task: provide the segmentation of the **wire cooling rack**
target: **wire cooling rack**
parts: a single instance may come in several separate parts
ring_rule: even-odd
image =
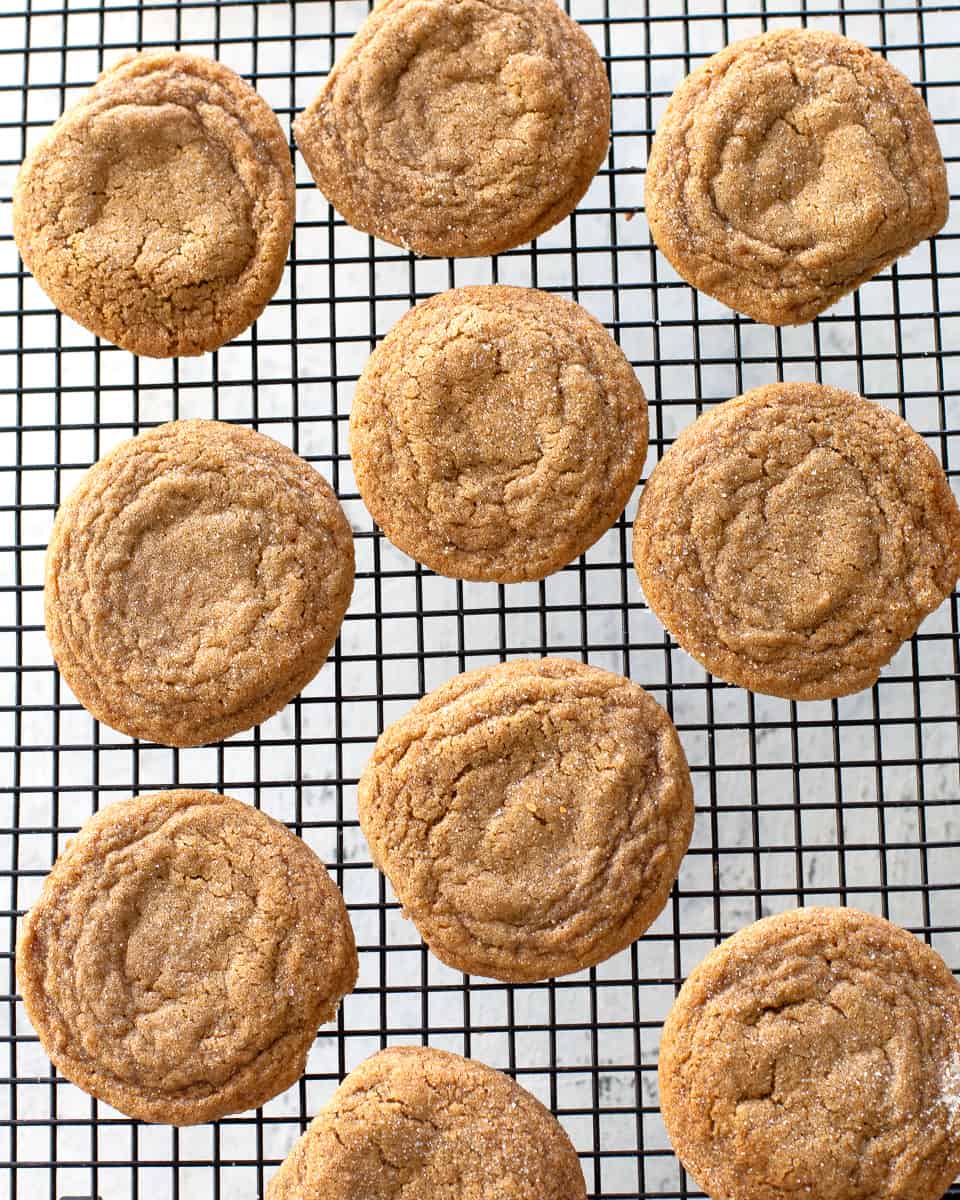
[[[298,160],[298,224],[282,289],[255,327],[219,352],[196,360],[142,361],[99,341],[57,314],[21,265],[9,234],[12,182],[25,150],[99,72],[127,50],[174,45],[219,58],[248,77],[288,127],[369,9],[366,2],[231,3],[4,0],[0,9],[0,1085],[0,1196],[252,1200],[343,1074],[385,1043],[427,1043],[477,1057],[514,1075],[557,1113],[578,1148],[591,1196],[671,1198],[698,1195],[673,1158],[657,1111],[656,1064],[660,1025],[684,976],[719,939],[761,915],[806,903],[853,903],[907,925],[960,969],[960,655],[956,596],[930,618],[870,691],[840,701],[799,705],[755,696],[712,680],[670,641],[643,603],[628,555],[635,497],[622,520],[581,560],[541,583],[505,587],[449,582],[418,567],[379,536],[359,500],[347,451],[346,423],[356,377],[377,340],[411,304],[454,284],[495,281],[544,287],[574,297],[607,324],[635,365],[652,405],[649,468],[705,404],[779,378],[818,379],[857,390],[898,410],[928,439],[954,479],[960,476],[960,252],[957,222],[808,327],[778,331],[743,320],[684,285],[654,251],[642,212],[644,166],[651,136],[669,94],[687,71],[729,41],[776,25],[806,23],[842,30],[882,51],[920,86],[937,123],[955,194],[960,147],[957,65],[960,4],[722,3],[718,0],[572,0],[570,6],[608,63],[615,98],[612,151],[576,215],[537,241],[492,261],[421,261],[348,228],[326,205]],[[317,1039],[304,1079],[259,1111],[182,1131],[132,1122],[56,1077],[26,1020],[16,994],[12,947],[18,918],[33,901],[59,847],[93,810],[123,795],[176,785],[211,787],[248,800],[290,824],[329,864],[350,906],[362,960],[358,987]],[[698,815],[693,845],[667,909],[641,942],[596,969],[549,983],[509,987],[452,972],[428,955],[371,862],[356,821],[355,782],[380,730],[425,692],[464,668],[549,651],[628,673],[668,705],[693,767]],[[303,696],[262,727],[219,746],[181,752],[133,742],[95,723],[76,703],[54,670],[42,627],[42,558],[56,506],[89,464],[116,442],[165,419],[210,416],[254,425],[297,449],[334,484],[355,529],[359,577],[337,651]]]

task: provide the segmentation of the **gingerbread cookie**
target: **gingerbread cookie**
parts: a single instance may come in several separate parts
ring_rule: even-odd
[[[144,53],[124,61],[107,72],[28,155],[16,181],[13,204],[13,231],[24,262],[57,307],[94,333],[134,353],[156,357],[195,355],[218,348],[255,321],[279,285],[293,228],[294,180],[287,142],[273,112],[249,85],[221,63],[182,53]]]
[[[133,1118],[185,1126],[260,1106],[300,1077],[319,1026],[333,1017],[341,998],[356,983],[357,959],[351,927],[341,894],[311,850],[285,827],[248,805],[210,792],[174,791],[118,802],[92,817],[59,857],[21,931],[16,957],[17,977],[29,1019],[58,1070],[78,1086]]]
[[[251,430],[204,419],[168,423],[119,445],[91,468],[57,514],[46,558],[45,613],[47,634],[59,669],[77,698],[96,718],[129,735],[178,747],[219,740],[263,721],[290,701],[320,670],[337,635],[352,592],[354,563],[351,529],[331,489],[317,471],[277,441]]]
[[[650,608],[686,650],[716,676],[751,690],[796,700],[828,699],[870,687],[900,646],[950,593],[960,573],[960,511],[939,462],[923,440],[897,415],[852,393],[815,384],[785,383],[763,386],[713,409],[684,431],[653,472],[641,497],[635,524],[633,557]]]
[[[861,44],[826,30],[781,29],[733,44],[695,70],[677,89],[657,130],[646,171],[645,204],[653,239],[680,275],[692,285],[758,321],[780,326],[807,322],[944,226],[948,211],[947,176],[932,120],[919,94],[898,70]]]
[[[579,305],[534,289],[477,285],[445,292],[411,309],[391,330],[369,360],[357,388],[350,417],[351,452],[359,491],[374,518],[395,545],[439,573],[457,578],[503,582],[542,579],[587,550],[619,516],[640,477],[647,450],[648,422],[644,393],[627,359],[602,326]]]
[[[587,35],[551,0],[385,0],[377,5],[334,67],[316,99],[294,122],[295,139],[319,189],[353,227],[424,255],[467,256],[493,254],[531,240],[567,216],[577,206],[606,155],[610,128],[610,91],[603,64]]]
[[[386,1200],[402,1196],[404,1200],[436,1200],[440,1197],[462,1200],[585,1200],[584,1179],[574,1147],[554,1116],[532,1095],[499,1071],[452,1053],[421,1047],[391,1047],[376,1054],[353,1070],[294,1147],[267,1187],[266,1200]]]
[[[686,981],[663,1028],[659,1064],[661,1107],[671,1142],[688,1172],[713,1200],[939,1200],[960,1171],[960,986],[937,953],[907,932],[878,917],[849,908],[814,908],[784,913],[758,921],[718,946]]]
[[[359,783],[359,816],[376,864],[388,877],[404,909],[436,956],[455,969],[512,982],[539,980],[590,967],[628,946],[651,924],[665,904],[691,837],[694,813],[690,775],[679,739],[667,713],[640,687],[618,675],[562,658],[519,661],[461,674],[423,699],[383,733]]]

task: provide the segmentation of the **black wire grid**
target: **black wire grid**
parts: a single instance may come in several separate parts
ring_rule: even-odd
[[[808,327],[778,330],[755,325],[686,287],[655,252],[642,211],[644,163],[660,112],[683,74],[729,41],[776,25],[806,23],[842,30],[882,51],[920,87],[937,123],[955,194],[960,146],[957,70],[959,3],[766,3],[756,0],[573,0],[569,5],[606,59],[615,96],[612,151],[576,215],[537,241],[490,261],[420,260],[350,229],[326,204],[298,160],[298,219],[282,289],[256,326],[216,354],[177,361],[136,360],[59,316],[21,265],[9,232],[12,183],[25,150],[98,73],[127,50],[175,45],[221,59],[248,77],[288,127],[368,11],[367,2],[1,0],[0,22],[0,956],[0,1196],[254,1200],[299,1132],[351,1067],[385,1044],[427,1043],[477,1057],[514,1075],[557,1113],[578,1148],[591,1196],[672,1198],[699,1195],[672,1155],[657,1111],[656,1062],[660,1025],[685,974],[723,937],[762,915],[807,903],[851,903],[886,915],[924,937],[960,970],[960,650],[957,596],[930,618],[870,691],[840,701],[794,705],[716,683],[670,641],[643,603],[628,553],[634,506],[584,558],[538,585],[458,584],[424,571],[381,538],[359,500],[347,450],[346,424],[354,382],[375,343],[411,304],[454,284],[497,281],[544,287],[574,297],[605,322],[633,361],[651,402],[651,465],[705,404],[779,378],[816,379],[852,388],[899,410],[930,442],[954,481],[960,474],[960,252],[957,222]],[[135,792],[181,785],[213,788],[250,801],[290,824],[327,861],[349,904],[360,950],[360,981],[333,1024],[319,1033],[304,1079],[263,1109],[190,1130],[136,1124],[56,1077],[17,1001],[13,954],[16,927],[63,842],[96,807]],[[650,932],[629,950],[587,973],[526,987],[462,977],[430,957],[374,868],[356,821],[355,783],[379,731],[427,690],[467,667],[549,651],[621,671],[651,689],[674,715],[693,770],[698,810],[694,841],[669,904]],[[57,676],[42,629],[42,558],[56,506],[86,468],[114,443],[163,420],[196,415],[248,423],[291,445],[332,481],[355,527],[358,584],[337,649],[318,678],[277,718],[220,746],[182,752],[134,742],[92,722]]]

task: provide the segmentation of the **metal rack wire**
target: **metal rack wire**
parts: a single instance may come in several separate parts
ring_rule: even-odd
[[[141,361],[98,341],[56,313],[19,262],[9,232],[12,183],[25,149],[101,70],[127,50],[175,45],[220,58],[250,78],[287,127],[369,9],[366,0],[249,3],[231,0],[5,0],[0,15],[0,1174],[0,1193],[13,1197],[256,1198],[293,1140],[350,1067],[384,1044],[425,1042],[475,1056],[511,1072],[555,1110],[577,1145],[591,1196],[672,1198],[698,1195],[673,1158],[657,1111],[656,1060],[660,1024],[685,973],[722,937],[758,916],[803,903],[852,903],[887,915],[927,939],[960,970],[960,618],[956,596],[931,617],[870,692],[831,703],[793,705],[717,684],[675,647],[643,604],[629,558],[633,507],[586,557],[539,585],[467,585],[434,577],[392,548],[372,526],[355,490],[344,430],[354,382],[374,343],[411,304],[453,284],[496,281],[541,286],[575,297],[608,325],[636,366],[652,405],[649,468],[705,404],[777,378],[813,378],[850,387],[898,409],[930,441],[954,480],[960,475],[960,261],[957,222],[812,325],[798,330],[760,328],[685,287],[653,249],[641,208],[648,143],[670,91],[690,68],[729,41],[775,25],[809,23],[842,30],[884,52],[919,85],[936,120],[955,190],[960,144],[957,61],[960,3],[845,3],[817,0],[569,0],[609,66],[615,100],[612,153],[575,216],[537,242],[490,261],[421,261],[349,229],[327,206],[298,162],[298,221],[284,285],[256,327],[213,356],[170,362]],[[320,1032],[304,1079],[262,1110],[185,1131],[136,1124],[56,1078],[17,1002],[13,957],[16,925],[63,842],[93,810],[121,795],[181,784],[219,789],[259,805],[297,830],[331,867],[349,903],[362,958],[359,985],[332,1026]],[[424,692],[460,670],[512,656],[561,653],[631,674],[671,709],[688,752],[697,791],[697,832],[670,904],[645,939],[596,970],[549,983],[510,987],[453,973],[428,955],[374,868],[356,822],[355,781],[380,729]],[[336,654],[300,699],[262,727],[219,746],[180,752],[133,742],[93,723],[54,671],[42,628],[42,558],[55,507],[84,469],[113,443],[160,421],[190,414],[250,423],[289,443],[332,481],[354,524],[358,558],[357,588]]]

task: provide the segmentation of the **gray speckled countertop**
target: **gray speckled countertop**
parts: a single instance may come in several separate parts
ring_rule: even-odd
[[[853,902],[930,935],[953,969],[960,969],[960,827],[956,598],[942,605],[869,692],[835,702],[795,705],[716,684],[669,642],[643,602],[627,554],[631,513],[575,566],[538,585],[463,585],[424,574],[372,531],[346,456],[346,422],[354,381],[373,344],[411,302],[451,285],[492,280],[491,261],[418,261],[368,238],[330,220],[328,206],[312,186],[299,191],[295,261],[255,334],[201,359],[151,363],[105,347],[55,312],[30,277],[19,277],[8,200],[23,147],[24,77],[29,145],[99,68],[138,42],[169,46],[177,36],[250,76],[284,122],[312,97],[331,60],[331,31],[353,31],[369,7],[363,2],[176,4],[36,5],[28,27],[19,0],[0,8],[0,466],[0,1155],[1,1194],[31,1200],[38,1195],[252,1200],[340,1075],[383,1044],[422,1040],[510,1069],[558,1113],[581,1153],[591,1193],[622,1197],[687,1195],[656,1110],[657,1037],[679,980],[718,939],[758,916],[806,902]],[[12,940],[16,913],[31,905],[58,846],[98,803],[173,783],[219,787],[299,826],[342,883],[361,948],[361,976],[337,1023],[319,1033],[305,1080],[252,1116],[182,1131],[134,1125],[53,1076],[18,1004],[13,1002]],[[589,974],[513,990],[458,975],[427,955],[373,868],[355,820],[355,781],[382,725],[459,669],[542,649],[578,656],[586,646],[589,662],[626,672],[671,705],[695,776],[698,825],[673,899],[645,939]],[[338,489],[357,534],[358,582],[338,652],[293,707],[223,746],[180,752],[140,746],[92,722],[58,681],[42,631],[42,560],[56,501],[101,452],[142,425],[178,415],[250,420],[311,458]],[[960,255],[955,216],[934,249],[925,245],[813,326],[779,331],[733,320],[725,308],[681,285],[651,244],[641,208],[648,128],[694,57],[761,29],[758,8],[692,0],[686,24],[680,0],[573,0],[571,7],[610,58],[615,98],[613,172],[599,175],[576,218],[498,263],[498,281],[570,290],[599,319],[614,322],[650,398],[654,438],[670,440],[707,403],[775,378],[821,378],[899,407],[954,472],[960,472]],[[925,78],[956,193],[960,138],[957,78],[959,6],[891,6],[847,17],[846,32],[879,46],[914,80]],[[811,23],[840,28],[835,4],[805,4]],[[770,0],[770,24],[796,23],[797,4]]]

